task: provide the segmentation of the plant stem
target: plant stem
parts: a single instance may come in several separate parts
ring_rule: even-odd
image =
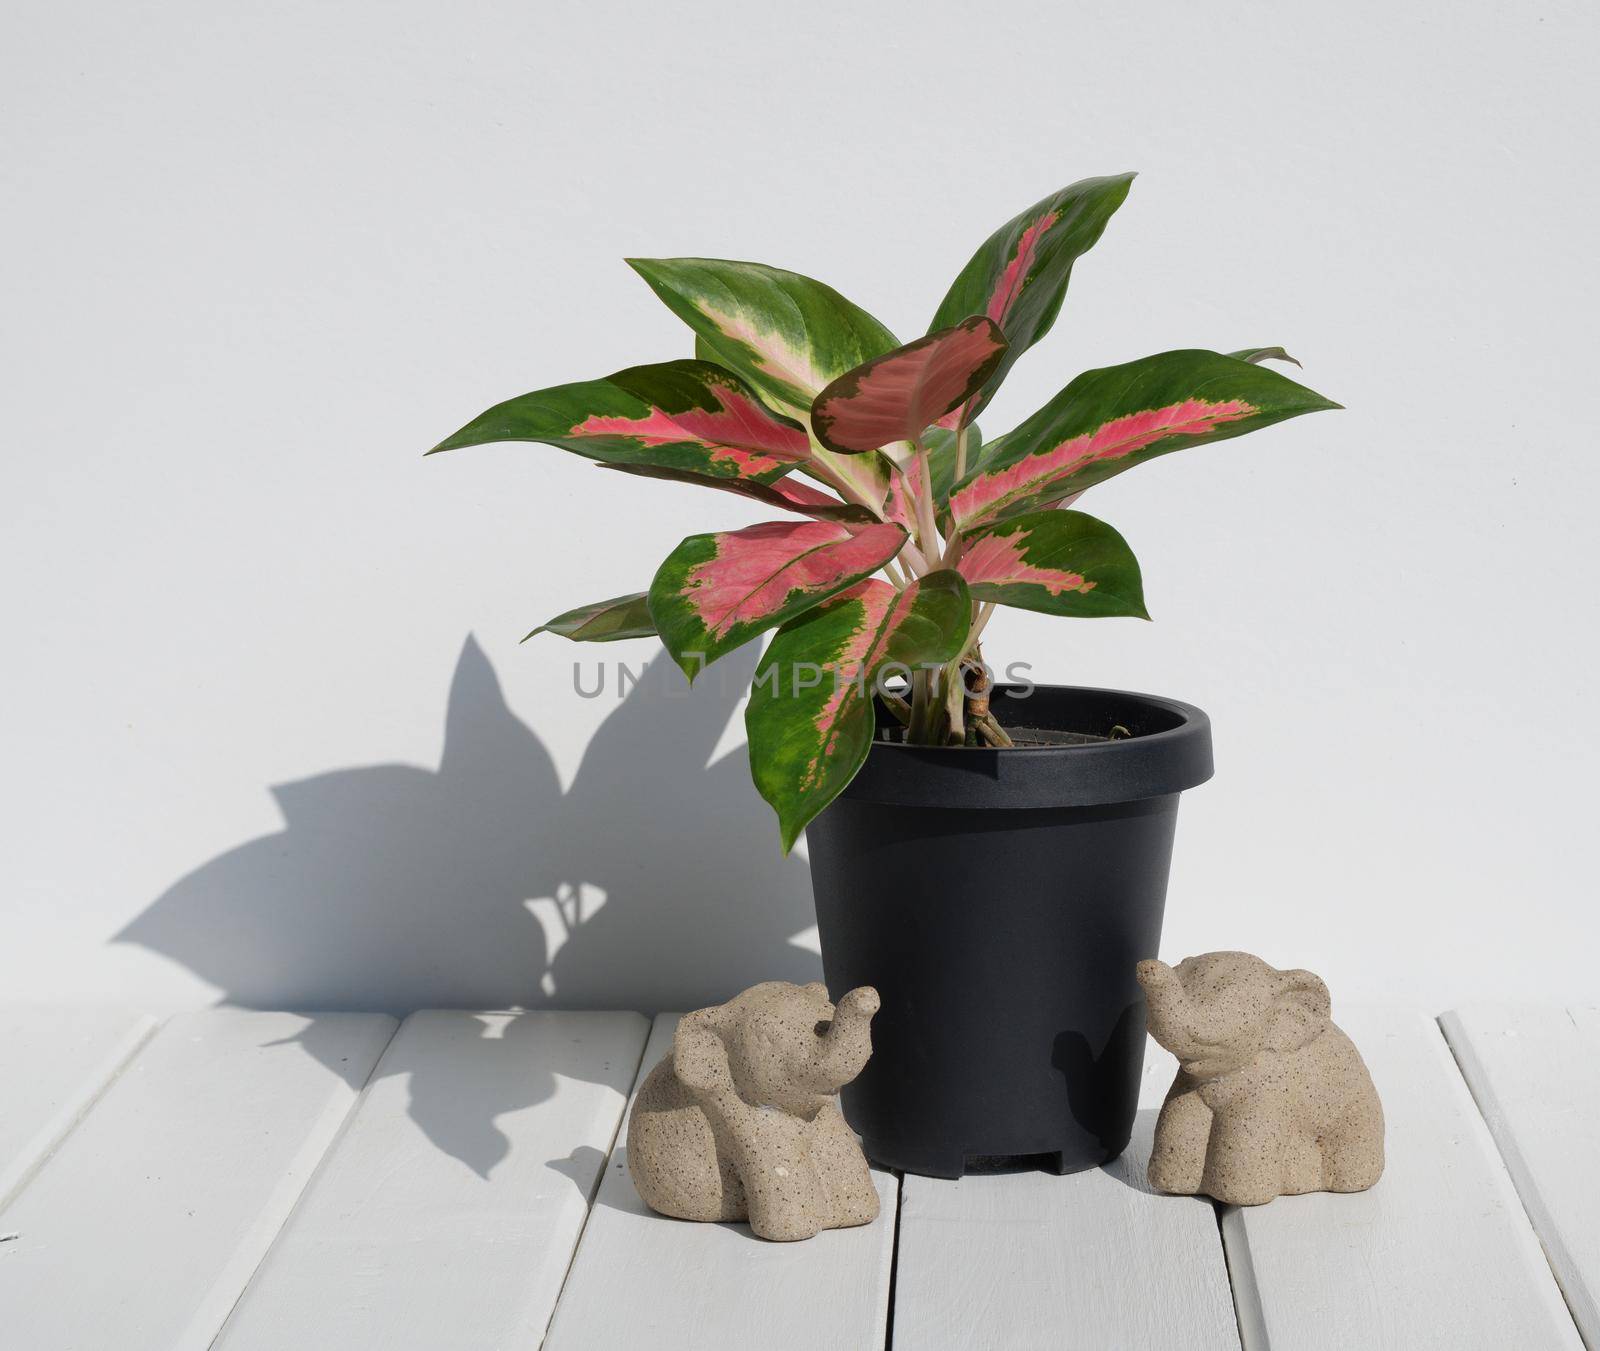
[[[966,714],[968,723],[983,740],[996,747],[1010,747],[1015,744],[992,713],[990,706],[991,681],[979,650],[975,649],[969,660],[974,672],[974,683],[966,687]]]
[[[964,422],[956,428],[956,462],[955,473],[953,483],[959,483],[964,478],[966,470],[966,454],[967,428]]]
[[[909,537],[900,554],[900,559],[903,563],[907,581],[930,570],[923,554],[913,541]]]
[[[945,667],[938,673],[943,686],[942,706],[947,718],[946,744],[961,745],[965,740],[965,724],[964,713],[966,701],[966,692],[959,659]]]
[[[967,653],[975,653],[978,649],[979,640],[996,607],[994,602],[981,602],[977,608],[977,614],[970,629],[966,649]]]
[[[936,525],[935,512],[931,490],[931,468],[925,444],[919,439],[914,442],[918,471],[919,487],[917,508],[918,518],[918,543],[924,556],[924,572],[928,570],[926,560],[940,558],[941,544]]]
[[[971,719],[973,726],[981,737],[997,748],[1009,748],[1015,746],[1013,741],[990,712]]]

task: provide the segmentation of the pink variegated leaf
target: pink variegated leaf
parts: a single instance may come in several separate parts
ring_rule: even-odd
[[[717,477],[688,470],[659,466],[612,464],[601,467],[640,476],[693,484],[729,492],[816,519],[863,524],[873,523],[881,518],[863,506],[841,502],[837,497],[788,478],[769,483],[758,480]]]
[[[1122,536],[1109,525],[1083,512],[1048,510],[1013,517],[964,533],[958,567],[974,599],[1070,617],[1149,616],[1145,608],[1139,564]]]
[[[1133,173],[1084,180],[1054,193],[1005,224],[980,247],[954,282],[935,314],[929,330],[943,329],[969,315],[985,315],[1001,327],[1010,348],[962,414],[970,420],[987,403],[1019,356],[1048,332],[1061,308],[1075,261],[1098,241],[1110,217],[1126,199]]]
[[[811,459],[811,446],[804,427],[773,412],[736,375],[704,361],[682,360],[626,369],[602,379],[560,386],[520,396],[488,410],[434,448],[434,452],[499,441],[536,441],[552,444],[613,466],[643,466],[686,471],[717,479],[771,481]]]
[[[772,641],[758,669],[746,715],[752,773],[758,790],[778,813],[784,850],[790,849],[802,830],[853,778],[866,758],[874,732],[873,693],[886,675],[953,661],[965,647],[971,616],[971,599],[959,573],[945,570],[930,573],[902,591],[874,578],[861,582],[784,625]]]
[[[627,260],[665,304],[691,327],[714,361],[743,378],[777,405],[798,414],[808,411],[816,394],[834,378],[897,345],[897,340],[881,323],[832,288],[803,275],[757,263],[698,258],[636,259]]]
[[[810,458],[796,465],[796,471],[833,486],[840,485],[855,498],[876,510],[880,508],[888,490],[890,465],[881,455],[840,455],[813,443]],[[720,364],[724,358],[702,333],[696,332],[693,351],[697,360]],[[781,410],[786,406],[771,390],[759,390],[765,403]],[[797,412],[797,416],[804,418],[807,414]]]
[[[913,438],[966,403],[996,369],[1006,350],[1006,341],[997,324],[983,315],[976,315],[871,360],[836,378],[820,392],[811,408],[811,424],[818,441],[829,450],[846,453],[864,452]]]
[[[813,444],[811,458],[805,463],[795,466],[798,471],[831,485],[838,484],[853,497],[877,510],[881,508],[889,488],[891,466],[886,456],[877,452],[858,454],[840,454],[830,451],[818,444]]]
[[[660,565],[649,591],[649,609],[666,648],[690,678],[719,657],[876,572],[899,553],[908,535],[898,525],[883,523],[859,527],[828,521],[766,523],[735,531],[690,536]]]
[[[1193,350],[1166,353],[1081,375],[1038,412],[982,452],[979,464],[950,494],[951,515],[959,529],[1050,506],[1135,465],[1182,448],[1236,436],[1303,414],[1340,406],[1269,369],[1214,352]]]

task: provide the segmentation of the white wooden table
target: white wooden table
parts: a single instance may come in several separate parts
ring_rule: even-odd
[[[743,1226],[690,1225],[650,1215],[633,1194],[621,1130],[631,1088],[669,1045],[675,1020],[624,1013],[417,1013],[401,1023],[381,1015],[205,1011],[161,1021],[130,1011],[0,1008],[0,1346],[9,1351],[475,1351],[479,1348],[742,1349],[1122,1348],[1521,1351],[1600,1349],[1600,1011],[1477,1007],[1432,1018],[1410,1011],[1338,1010],[1373,1071],[1388,1114],[1389,1170],[1369,1194],[1288,1198],[1248,1211],[1150,1194],[1142,1180],[1154,1117],[1172,1062],[1152,1044],[1135,1142],[1115,1165],[1066,1178],[1028,1173],[939,1181],[879,1174],[882,1214],[874,1225],[788,1246],[760,1242]]]

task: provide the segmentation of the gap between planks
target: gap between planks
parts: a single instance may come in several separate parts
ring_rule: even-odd
[[[123,1072],[161,1025],[161,1020],[136,1010],[30,1007],[4,1010],[5,1043],[0,1058],[0,1091],[4,1091],[5,1139],[0,1145],[0,1211],[16,1198]],[[50,1043],[49,1065],[24,1066],[13,1063],[31,1037]]]
[[[1600,1009],[1475,1005],[1442,1014],[1438,1022],[1516,1188],[1575,1322],[1590,1347],[1600,1347],[1600,1162],[1594,1148],[1595,1123],[1600,1119]]]
[[[146,1041],[5,1211],[6,1225],[23,1236],[5,1247],[0,1270],[9,1336],[31,1351],[83,1346],[115,1346],[123,1351],[199,1351],[207,1346],[272,1240],[396,1027],[382,1015],[338,1014],[313,1017],[222,1009],[176,1015]]]
[[[537,1345],[549,1324],[636,1070],[649,1026],[638,1013],[536,1011],[513,1013],[430,1010],[412,1014],[396,1034],[354,1111],[216,1341],[219,1351],[272,1351],[285,1346],[335,1345],[343,1351],[430,1351],[470,1333],[470,1345],[497,1348]]]

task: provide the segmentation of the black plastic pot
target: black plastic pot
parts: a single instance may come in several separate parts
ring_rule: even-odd
[[[1130,735],[1118,740],[1000,750],[874,745],[859,776],[807,830],[825,976],[832,996],[868,983],[883,997],[872,1027],[873,1055],[862,1075],[842,1092],[845,1115],[874,1161],[917,1174],[956,1178],[975,1166],[1031,1164],[1068,1172],[1099,1165],[1125,1149],[1135,1117],[1144,1046],[1144,1008],[1134,964],[1157,954],[1179,794],[1212,774],[1209,720],[1199,709],[1173,700],[1119,691],[1040,686],[996,689],[992,708],[1003,725],[1106,736],[1119,725]]]

